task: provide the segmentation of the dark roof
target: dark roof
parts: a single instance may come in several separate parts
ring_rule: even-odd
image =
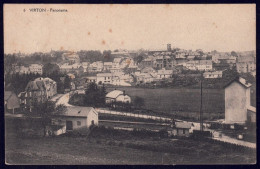
[[[13,92],[11,91],[5,91],[4,94],[4,100],[6,101],[12,96]]]
[[[240,84],[245,88],[247,88],[251,87],[252,84],[247,82],[244,78],[238,77],[235,78],[225,85],[224,88],[226,88],[234,82],[236,82]]]
[[[12,84],[10,83],[6,85],[5,86],[5,91],[14,91],[14,88]]]

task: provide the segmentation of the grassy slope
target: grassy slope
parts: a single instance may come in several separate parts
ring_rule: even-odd
[[[77,165],[84,164],[180,164],[217,163],[221,164],[240,163],[255,163],[255,151],[232,150],[222,145],[195,140],[185,139],[176,140],[166,139],[161,139],[154,137],[136,136],[126,131],[105,131],[99,130],[94,132],[88,138],[84,137],[57,137],[41,138],[43,137],[34,138],[18,137],[16,131],[11,128],[7,128],[5,152],[6,156],[6,163],[11,164],[79,164]]]
[[[145,108],[157,111],[162,111],[170,113],[173,111],[184,111],[199,112],[200,100],[200,89],[169,89],[171,88],[163,89],[149,89],[129,87],[118,87],[115,89],[121,90],[125,90],[127,95],[128,94],[133,97],[137,96],[141,97],[145,99]],[[203,108],[204,112],[211,113],[215,113],[224,112],[224,91],[221,89],[204,89],[203,92]],[[115,90],[113,88],[108,88],[107,91]]]

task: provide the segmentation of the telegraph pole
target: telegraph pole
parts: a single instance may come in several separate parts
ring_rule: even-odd
[[[202,101],[203,97],[202,90],[202,83],[203,73],[201,73],[200,86],[200,130],[202,133],[203,129],[203,112],[202,108],[204,108],[202,106],[203,102]]]

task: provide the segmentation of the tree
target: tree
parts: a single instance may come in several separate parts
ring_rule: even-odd
[[[89,87],[85,90],[85,100],[84,98],[85,105],[90,106],[104,106],[105,104],[105,100],[106,90],[104,86],[103,84],[103,86],[100,90],[100,87],[99,89],[96,83],[91,83],[87,86]]]
[[[89,51],[83,50],[80,51],[76,53],[78,54],[81,61],[82,62],[88,61],[89,62],[101,61],[103,60],[103,56],[102,53],[98,50],[91,50]]]
[[[65,77],[64,84],[64,89],[70,89],[71,81],[70,77],[66,75]]]
[[[43,74],[49,75],[55,72],[59,72],[60,70],[59,66],[56,64],[48,63],[44,65],[43,68]]]
[[[111,50],[104,50],[103,53],[103,61],[105,62],[112,61],[111,52]]]
[[[233,52],[232,50],[231,55],[237,57],[238,56],[236,52],[234,50]]]
[[[133,103],[136,108],[140,108],[144,106],[145,104],[144,99],[138,96],[137,95],[134,99]]]
[[[14,65],[17,64],[18,60],[17,56],[13,54],[14,55],[10,55],[10,54],[8,55],[4,55],[4,73],[8,75],[13,73],[15,72],[15,68]]]
[[[66,106],[62,105],[55,106],[55,102],[51,101],[48,100],[48,101],[41,103],[36,101],[32,103],[32,112],[27,114],[28,117],[40,117],[41,123],[43,128],[44,136],[46,136],[46,127],[51,124],[51,120],[54,114],[62,114],[67,110]]]
[[[65,105],[61,104],[60,104],[56,106],[55,110],[56,114],[64,114],[62,113],[66,112],[67,108]]]
[[[133,59],[138,63],[140,63],[145,57],[145,53],[143,52],[141,52],[138,56]]]

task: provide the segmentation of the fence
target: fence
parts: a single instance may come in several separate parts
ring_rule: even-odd
[[[168,118],[156,116],[141,114],[128,113],[124,112],[115,111],[107,110],[96,108],[96,110],[100,113],[108,114],[113,115],[117,115],[131,117],[140,118],[149,119],[156,120],[162,122],[162,121],[166,122],[170,122],[171,120],[172,119]]]

